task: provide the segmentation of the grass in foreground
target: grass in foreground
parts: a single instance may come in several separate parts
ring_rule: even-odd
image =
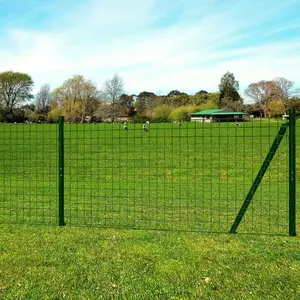
[[[1,225],[0,254],[0,299],[204,299],[300,299],[300,238],[242,235],[207,235],[153,231],[121,230],[107,230],[91,228],[20,226]]]

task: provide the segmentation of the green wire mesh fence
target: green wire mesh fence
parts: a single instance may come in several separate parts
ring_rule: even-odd
[[[64,184],[60,187],[64,197],[64,222],[68,225],[120,228],[172,230],[215,232],[229,232],[232,225],[271,147],[277,134],[285,120],[255,119],[249,122],[232,122],[198,123],[194,122],[139,124],[128,123],[64,124]],[[56,124],[0,124],[1,139],[0,176],[0,222],[58,224],[58,176],[58,129]],[[289,136],[287,132],[283,138],[247,210],[240,223],[238,232],[287,234],[289,223]]]
[[[57,159],[58,155],[57,146],[58,141],[57,128],[57,124],[0,124],[0,223],[50,224],[57,224],[58,211],[57,206],[58,192]]]

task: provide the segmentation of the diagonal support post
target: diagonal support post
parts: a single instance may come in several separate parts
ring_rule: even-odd
[[[264,175],[268,168],[281,142],[286,132],[289,125],[288,123],[284,123],[286,124],[282,124],[272,145],[259,171],[246,197],[242,206],[239,211],[229,232],[230,233],[236,233],[236,229],[237,229],[247,210],[252,200],[254,195],[264,176]]]

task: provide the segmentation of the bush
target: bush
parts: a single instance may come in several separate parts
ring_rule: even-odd
[[[218,107],[216,103],[212,100],[207,100],[209,101],[205,103],[198,106],[197,107],[198,111],[210,109],[217,109]]]
[[[171,120],[172,119],[163,117],[159,117],[157,118],[153,118],[152,121],[154,123],[167,123],[171,121]]]
[[[136,115],[132,118],[134,124],[135,123],[144,123],[150,119],[145,116]]]
[[[284,106],[280,100],[272,100],[274,101],[270,101],[269,105],[268,103],[269,116],[272,117],[281,117],[285,112]]]
[[[22,123],[26,120],[25,116],[24,111],[19,108],[15,108],[12,113],[4,113],[4,114],[1,119],[1,120],[5,122],[12,123],[16,122],[18,123]]]
[[[183,106],[180,107],[176,109],[171,112],[170,117],[172,120],[181,121],[188,121],[190,120],[189,113],[187,107]]]
[[[47,121],[51,123],[56,123],[58,122],[58,118],[61,114],[62,115],[60,111],[56,108],[54,108],[48,113],[47,117]]]
[[[29,121],[33,122],[34,123],[41,123],[46,121],[46,116],[42,114],[33,114],[29,117]]]
[[[191,113],[199,111],[201,106],[192,105],[188,105],[186,106],[182,106],[175,109],[170,113],[169,118],[174,121],[190,121],[190,115]]]
[[[158,122],[168,122],[170,121],[169,116],[172,111],[172,108],[169,106],[165,104],[158,106],[153,109],[152,116],[153,121]]]

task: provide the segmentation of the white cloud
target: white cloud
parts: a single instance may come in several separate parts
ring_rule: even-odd
[[[135,0],[121,1],[116,0],[103,2],[92,0],[76,7],[58,18],[55,26],[50,30],[35,30],[11,28],[7,32],[9,39],[6,45],[0,44],[0,71],[11,69],[26,72],[32,75],[36,83],[36,88],[45,83],[50,83],[53,88],[74,74],[80,73],[101,85],[106,78],[117,72],[124,78],[127,91],[136,93],[146,90],[165,93],[174,88],[189,92],[195,92],[201,89],[212,91],[216,90],[221,76],[228,70],[234,73],[242,89],[252,82],[263,79],[271,79],[281,75],[299,83],[299,76],[296,71],[300,66],[299,49],[300,43],[283,41],[268,42],[257,45],[250,43],[253,36],[252,24],[258,24],[264,20],[261,15],[245,17],[240,13],[244,10],[245,1],[226,10],[215,14],[202,14],[201,18],[193,11],[187,10],[175,24],[163,27],[159,26],[152,26],[162,12],[154,13],[157,5],[154,0],[139,1]],[[253,4],[251,11],[263,9],[267,6],[260,1]],[[267,12],[272,18],[272,9]],[[176,0],[177,4],[183,3]]]

